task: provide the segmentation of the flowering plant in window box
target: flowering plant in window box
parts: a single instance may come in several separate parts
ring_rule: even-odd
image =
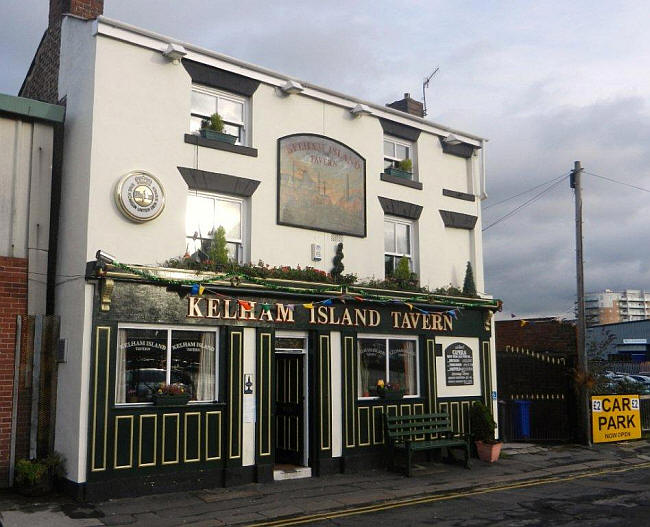
[[[403,389],[401,389],[399,384],[395,383],[394,384],[386,383],[380,378],[377,383],[377,395],[381,398],[388,400],[395,400],[402,399],[405,393]]]
[[[180,383],[167,384],[161,383],[155,393],[153,393],[152,398],[155,406],[182,406],[187,404],[191,397],[187,392],[184,385]]]
[[[397,166],[393,166],[386,169],[386,172],[390,175],[406,179],[411,180],[413,176],[412,171],[412,160],[407,158],[398,162]]]
[[[229,134],[223,132],[224,128],[224,121],[218,113],[214,113],[208,118],[202,120],[201,124],[200,135],[205,138],[225,142],[230,144],[234,144],[238,138],[237,136]]]

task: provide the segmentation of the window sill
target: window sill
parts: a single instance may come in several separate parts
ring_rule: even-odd
[[[463,200],[467,201],[474,202],[476,198],[474,194],[464,193],[465,192],[456,191],[448,189],[443,189],[441,193],[445,196]]]
[[[159,408],[163,409],[168,408],[177,408],[197,406],[226,406],[226,403],[222,401],[189,401],[187,404],[179,406],[158,406],[151,402],[125,403],[114,403],[114,409],[127,409],[150,408]]]
[[[358,401],[381,401],[386,400],[385,398],[377,396],[372,396],[364,397],[362,396],[357,398]],[[405,395],[401,398],[403,399],[417,399],[422,397],[419,395]],[[398,399],[393,399],[395,400],[391,400],[389,401],[400,400]]]
[[[381,173],[379,178],[383,181],[400,185],[420,190],[422,190],[423,186],[421,182],[406,179],[390,175],[391,174]]]
[[[220,150],[231,152],[247,156],[254,157],[258,157],[258,150],[255,148],[239,145],[234,145],[224,142],[216,140],[204,138],[193,134],[185,134],[184,139],[185,143],[192,144],[204,147]]]

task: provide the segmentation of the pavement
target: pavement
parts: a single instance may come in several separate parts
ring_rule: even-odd
[[[451,493],[599,471],[606,469],[646,464],[650,461],[650,440],[603,444],[589,448],[577,445],[557,445],[549,446],[518,443],[505,444],[498,462],[490,464],[473,459],[470,471],[460,465],[428,461],[416,466],[413,477],[407,478],[400,473],[381,470],[370,470],[354,473],[283,481],[267,484],[252,484],[231,488],[216,488],[111,500],[97,503],[78,503],[61,496],[42,498],[26,498],[7,491],[0,492],[0,527],[84,527],[125,525],[135,527],[149,526],[162,527],[185,525],[212,527],[228,525],[249,525],[287,518],[312,515],[426,496],[442,495]]]

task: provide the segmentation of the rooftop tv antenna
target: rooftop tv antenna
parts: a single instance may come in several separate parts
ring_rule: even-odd
[[[439,67],[436,67],[434,71],[427,77],[425,79],[423,82],[423,116],[427,115],[426,93],[426,88],[430,87],[429,86],[429,83],[433,76],[439,71]]]

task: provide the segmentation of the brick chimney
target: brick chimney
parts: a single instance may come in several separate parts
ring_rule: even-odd
[[[50,0],[49,23],[49,27],[60,25],[63,15],[69,14],[86,19],[94,19],[103,14],[103,8],[104,0]]]
[[[50,0],[48,26],[42,38],[24,81],[19,91],[19,96],[31,98],[55,104],[59,102],[58,87],[61,39],[61,25],[64,15],[69,14],[87,20],[92,20],[103,14],[104,0]]]
[[[397,110],[411,114],[420,117],[424,117],[423,104],[420,102],[410,97],[410,93],[405,93],[403,99],[395,101],[391,103],[386,104],[386,106],[393,108]]]

